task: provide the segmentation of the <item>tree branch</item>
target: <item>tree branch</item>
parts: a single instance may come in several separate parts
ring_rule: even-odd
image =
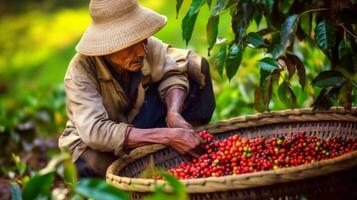
[[[338,25],[341,27],[350,35],[356,40],[357,40],[357,36],[352,33],[348,28],[344,26],[345,25],[341,23],[341,24]]]
[[[328,8],[315,8],[317,9],[313,9],[307,10],[301,13],[300,15],[302,15],[312,12],[325,11],[330,9]]]

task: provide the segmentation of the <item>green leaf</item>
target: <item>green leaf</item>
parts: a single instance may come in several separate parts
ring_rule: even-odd
[[[161,173],[163,169],[159,166],[156,165],[155,162],[153,155],[150,155],[150,158],[148,162],[147,161],[147,166],[142,170],[141,171],[139,175],[139,178],[148,179],[154,178],[161,175]]]
[[[352,58],[354,54],[353,55],[353,50],[351,42],[348,38],[343,38],[345,39],[342,39],[339,45],[338,50],[338,56],[340,60],[344,60],[347,59]]]
[[[243,1],[239,1],[238,8],[236,12],[232,17],[232,28],[235,35],[235,40],[236,40],[238,44],[240,44],[246,33],[246,30],[248,27],[253,14],[253,7],[251,3],[245,0],[241,0]]]
[[[10,188],[11,198],[13,200],[22,200],[21,190],[18,184],[17,184],[13,182],[10,184]]]
[[[177,200],[179,199],[174,199],[176,198],[172,195],[170,195],[164,192],[165,191],[159,192],[158,193],[156,189],[155,192],[155,193],[151,195],[145,196],[144,200],[164,200],[162,199],[167,200]]]
[[[354,80],[355,78],[355,73],[351,73],[350,71],[346,70],[347,69],[341,66],[337,66],[337,67],[333,69],[337,71],[340,73],[344,76],[346,80]]]
[[[294,2],[294,0],[282,0],[284,1],[279,1],[279,9],[282,13],[286,14],[287,13]]]
[[[321,88],[334,87],[340,87],[346,80],[342,74],[337,71],[333,70],[329,70],[331,71],[324,71],[318,74],[312,82],[312,84]]]
[[[276,0],[261,0],[264,6],[268,9],[269,13],[271,13],[272,12],[275,1]]]
[[[75,188],[76,192],[83,196],[87,198],[90,198],[96,200],[103,200],[101,199],[110,200],[129,200],[129,196],[125,192],[121,191],[105,182],[105,179],[91,179],[87,178],[85,179],[81,179],[80,181]]]
[[[63,163],[64,167],[64,172],[63,170],[64,179],[65,183],[72,185],[75,185],[77,182],[77,170],[75,166],[71,161],[72,160],[67,160]]]
[[[292,88],[288,82],[284,81],[279,85],[278,92],[279,99],[288,107],[291,108],[295,108],[296,106],[296,96]]]
[[[257,6],[254,10],[253,17],[258,27],[260,23],[262,19],[263,14],[262,16],[262,12]]]
[[[12,153],[12,158],[15,163],[16,169],[21,177],[24,174],[27,168],[26,162],[25,164],[21,159],[20,156],[13,154]]]
[[[81,196],[78,194],[74,194],[71,198],[71,200],[82,200]]]
[[[347,71],[347,76],[345,72],[343,76],[348,77],[355,76],[355,72],[357,71],[357,59],[355,55],[355,51],[357,50],[354,45],[350,38],[346,37],[344,37],[339,44],[338,49],[338,57],[341,65],[343,69]]]
[[[265,110],[269,110],[269,104],[271,99],[272,93],[273,77],[275,76],[271,75],[269,77],[264,80],[262,85],[260,89],[261,89],[261,92],[263,100],[265,106]]]
[[[303,63],[298,57],[294,55],[293,57],[294,59],[295,65],[299,79],[299,82],[301,86],[302,90],[304,90],[306,83],[306,72],[305,67]]]
[[[291,79],[291,78],[294,74],[296,70],[295,64],[294,61],[290,60],[288,57],[284,56],[283,56],[279,58],[284,61],[283,62],[285,63],[285,67],[287,68],[288,72],[288,78]]]
[[[36,175],[32,177],[31,178],[26,184],[23,190],[23,192],[22,196],[24,200],[32,200],[38,198],[48,197],[50,194],[50,189],[54,179],[54,174],[52,173],[47,173],[49,174],[40,175]]]
[[[320,92],[318,96],[312,105],[313,108],[314,106],[314,109],[325,110],[331,107],[333,103],[334,100],[338,94],[338,88],[334,88],[330,87],[331,88],[323,88]]]
[[[162,173],[162,175],[170,185],[173,189],[173,191],[178,200],[186,200],[188,198],[187,195],[185,186],[177,179],[173,176],[166,173]]]
[[[190,41],[194,27],[199,11],[202,6],[207,1],[205,0],[192,0],[190,7],[184,18],[182,22],[182,36],[186,43],[187,46],[189,41]]]
[[[254,99],[255,105],[255,109],[259,112],[264,112],[265,110],[265,106],[262,96],[261,91],[259,87],[258,86],[255,90]]]
[[[220,49],[217,55],[216,62],[216,66],[217,70],[221,77],[222,77],[223,74],[223,70],[226,59],[226,56],[227,44],[223,44]]]
[[[178,15],[183,2],[183,0],[176,0],[176,18],[178,18]]]
[[[256,48],[266,47],[267,45],[266,43],[261,35],[255,32],[252,32],[248,34],[246,40],[247,43],[250,44]]]
[[[252,0],[252,2],[256,4],[260,4],[263,5],[266,10],[270,13],[272,12],[274,3],[274,0]]]
[[[187,12],[187,14],[184,18],[182,22],[182,36],[186,43],[187,46],[191,38],[194,27],[198,14],[199,13],[197,13],[192,16],[190,16]]]
[[[285,51],[291,44],[294,38],[296,30],[298,25],[299,19],[299,15],[292,15],[288,17],[282,25],[281,28],[280,34],[281,48],[282,46],[281,52],[285,52]]]
[[[207,0],[207,4],[210,9],[212,2],[212,0]]]
[[[279,65],[277,61],[274,58],[266,57],[258,61],[258,63],[261,69],[264,69],[262,70],[271,72],[277,69],[279,69]]]
[[[225,10],[229,2],[229,0],[217,0],[215,6],[214,5],[213,9],[211,13],[211,16],[217,16],[221,14],[223,10]]]
[[[274,58],[278,58],[280,56],[284,53],[283,50],[284,49],[281,43],[272,43],[267,52],[267,53],[271,54]]]
[[[300,25],[305,34],[309,36],[311,35],[312,25],[312,18],[310,13],[306,14],[305,14],[301,16],[300,21]]]
[[[338,97],[340,104],[346,109],[351,109],[352,105],[353,98],[352,93],[352,82],[349,81],[349,82],[344,83],[341,87],[339,92]]]
[[[238,69],[242,59],[242,48],[236,44],[233,44],[229,50],[226,60],[225,66],[226,70],[226,73],[229,80],[235,75]]]
[[[207,26],[207,33],[208,49],[208,53],[210,56],[210,51],[216,42],[216,37],[217,39],[218,32],[219,16],[211,16],[209,19]]]
[[[259,67],[260,65],[260,70],[261,76],[260,83],[262,84],[266,78],[267,77],[274,71],[279,69],[279,65],[277,61],[274,58],[266,57],[258,61]]]
[[[68,152],[64,152],[60,154],[53,157],[49,162],[46,167],[40,170],[39,173],[42,174],[49,174],[47,173],[55,172],[59,165],[60,165],[66,161],[67,160],[71,160],[71,156]]]
[[[295,67],[297,71],[297,74],[299,78],[299,82],[302,88],[302,90],[304,90],[306,82],[306,71],[303,63],[296,55],[290,54],[286,54],[286,56],[289,60],[293,62]]]
[[[269,104],[271,99],[272,91],[272,83],[273,79],[271,75],[269,75],[266,79],[262,81],[259,88],[256,88],[255,93],[255,97],[254,99],[255,103],[255,107],[258,112],[263,112],[267,110],[269,110]]]
[[[188,11],[188,15],[191,16],[192,16],[198,13],[200,9],[204,4],[207,1],[205,0],[192,0],[190,7]]]
[[[335,39],[335,31],[333,27],[328,21],[324,20],[322,20],[322,21],[318,23],[315,29],[315,40],[318,46],[322,49],[330,53],[331,53],[331,49],[334,45]]]

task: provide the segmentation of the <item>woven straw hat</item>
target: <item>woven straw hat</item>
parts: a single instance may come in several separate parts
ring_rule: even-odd
[[[138,5],[137,0],[91,0],[89,7],[90,15],[92,19],[92,23],[85,32],[76,47],[76,51],[82,54],[90,56],[98,56],[110,54],[121,50],[145,39],[151,36],[160,30],[167,22],[167,18],[151,10]]]

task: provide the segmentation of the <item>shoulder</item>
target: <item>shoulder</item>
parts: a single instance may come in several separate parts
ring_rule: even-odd
[[[166,50],[170,46],[164,43],[160,40],[154,37],[150,37],[148,38],[148,42],[147,49],[148,47],[147,57],[149,61],[149,62],[153,62],[155,60],[161,59],[164,57]]]
[[[167,46],[165,47],[170,46],[166,44],[162,42],[163,41],[153,36],[152,36],[148,38],[148,47],[161,46]]]
[[[95,73],[94,58],[90,56],[83,55],[78,53],[76,53],[72,58],[68,66],[67,72],[66,74],[66,78],[68,78],[76,76],[81,76],[89,74],[93,74]]]

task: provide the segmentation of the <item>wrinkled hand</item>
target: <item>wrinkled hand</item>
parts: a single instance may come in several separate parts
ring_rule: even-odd
[[[168,112],[166,118],[166,123],[169,128],[178,128],[189,129],[193,131],[193,129],[192,125],[187,122],[179,113],[175,112]]]
[[[193,129],[174,128],[170,128],[168,133],[169,139],[168,145],[169,145],[173,148],[179,153],[185,155],[189,155],[195,158],[197,158],[199,155],[204,153],[202,141],[199,136],[195,133]]]

